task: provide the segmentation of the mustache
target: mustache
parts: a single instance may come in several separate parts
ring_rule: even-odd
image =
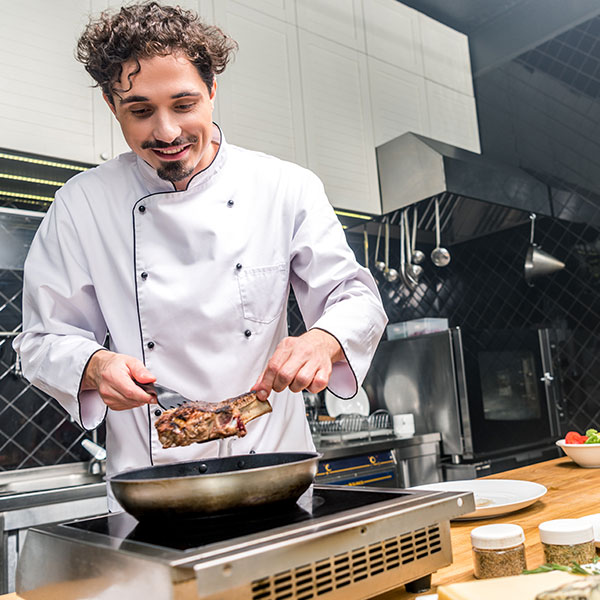
[[[187,144],[193,144],[198,142],[198,137],[194,136],[191,136],[187,138],[177,138],[169,143],[157,140],[146,141],[141,144],[141,149],[166,149]]]

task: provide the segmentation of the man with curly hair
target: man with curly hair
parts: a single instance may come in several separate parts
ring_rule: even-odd
[[[357,264],[317,176],[296,165],[228,144],[212,118],[216,89],[215,75],[222,72],[237,44],[217,28],[201,23],[193,12],[148,2],[105,13],[88,25],[78,44],[78,58],[98,84],[132,151],[74,177],[60,190],[33,243],[25,266],[23,332],[15,341],[26,378],[58,400],[81,426],[91,430],[107,419],[108,474],[129,468],[235,453],[314,450],[305,415],[301,390],[319,392],[327,386],[340,397],[353,397],[363,379],[387,320],[371,273]],[[253,389],[273,404],[273,412],[250,423],[245,437],[164,450],[152,425],[161,413],[153,397],[136,384],[156,381],[195,400],[216,401]],[[297,337],[287,337],[286,304],[291,285],[309,331]]]

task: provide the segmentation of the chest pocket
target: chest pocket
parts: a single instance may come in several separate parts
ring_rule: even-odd
[[[286,305],[288,286],[288,267],[286,262],[271,266],[241,269],[238,274],[238,282],[241,301],[244,317],[249,320],[261,323],[270,323],[280,315]]]

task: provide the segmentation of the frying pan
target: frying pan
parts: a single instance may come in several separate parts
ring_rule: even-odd
[[[162,465],[127,471],[108,478],[112,491],[122,507],[140,521],[156,517],[178,517],[208,514],[262,506],[278,502],[295,502],[310,485],[316,474],[320,453],[266,453],[241,455]]]

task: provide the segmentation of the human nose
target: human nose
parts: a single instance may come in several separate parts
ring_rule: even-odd
[[[156,115],[153,130],[153,134],[155,139],[168,143],[171,142],[180,136],[182,130],[177,122],[176,118],[168,114],[159,114]]]

